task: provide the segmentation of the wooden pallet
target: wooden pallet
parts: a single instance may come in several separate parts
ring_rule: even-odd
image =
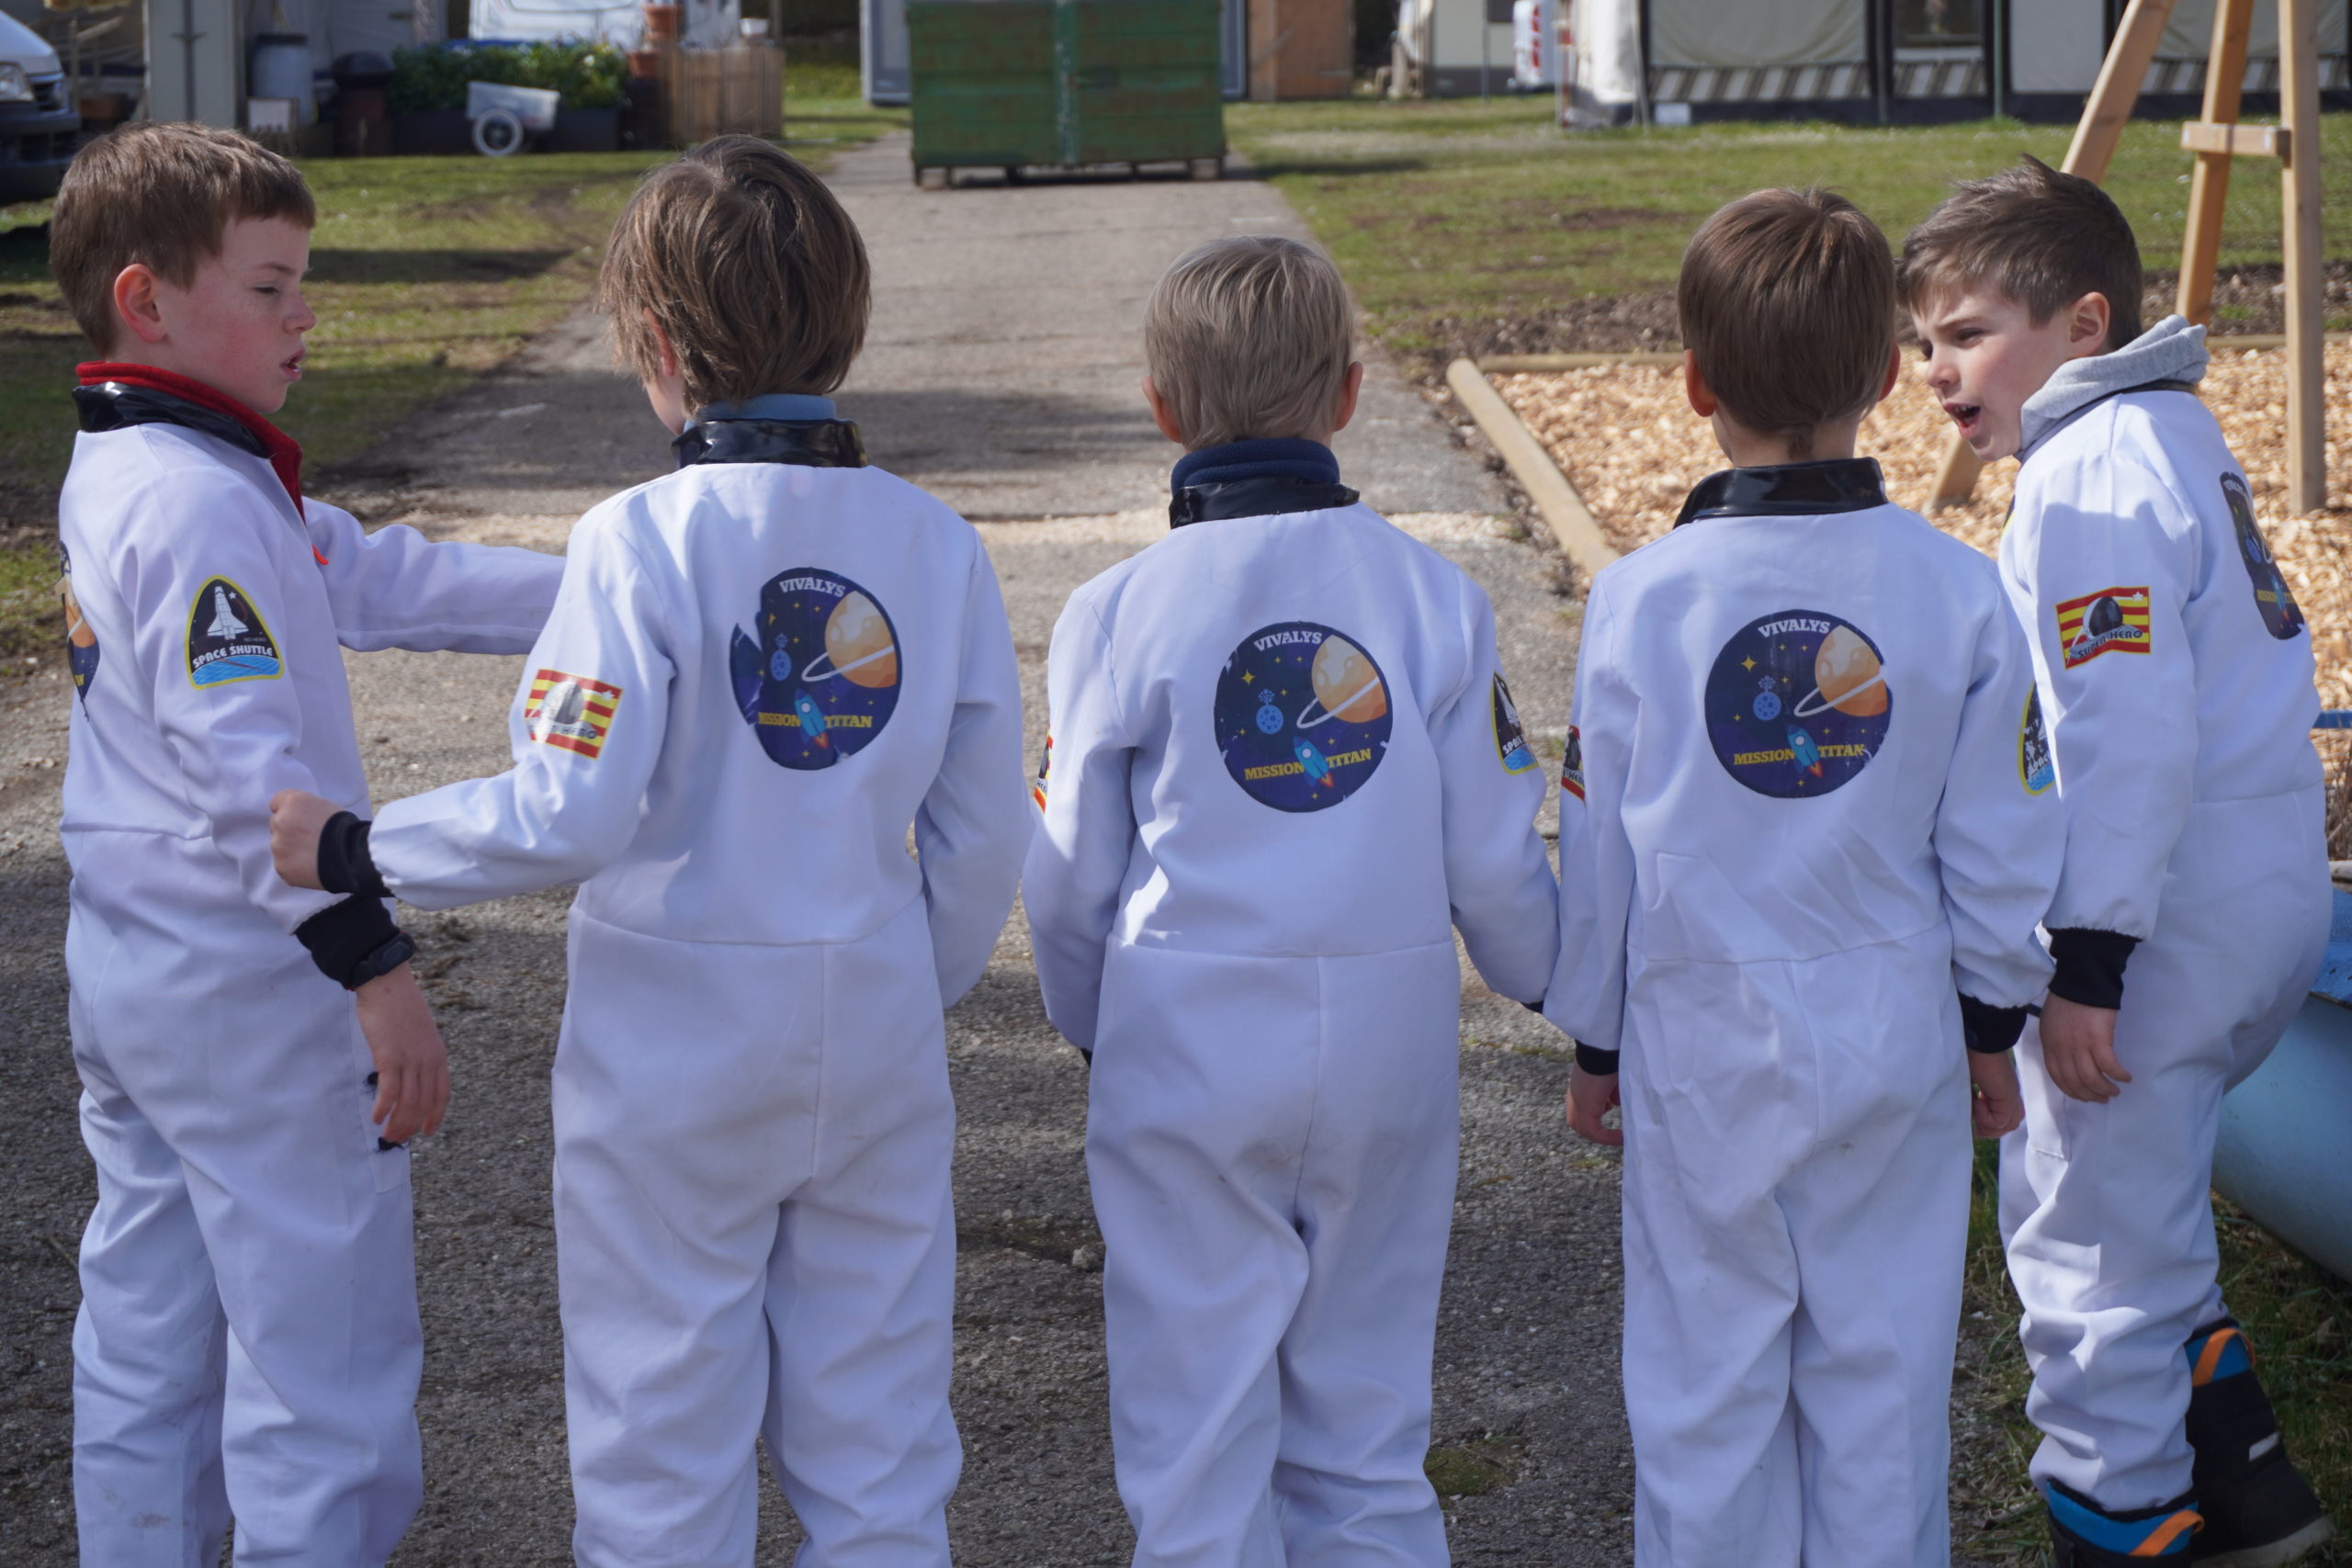
[[[659,78],[666,138],[673,146],[688,147],[727,133],[779,138],[783,130],[783,51],[765,43],[746,43],[718,50],[697,50],[671,45],[659,46]]]

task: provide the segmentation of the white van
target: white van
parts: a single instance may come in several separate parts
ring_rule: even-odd
[[[0,203],[39,199],[54,194],[80,141],[79,107],[68,101],[60,61],[54,51],[26,25],[0,12]]]

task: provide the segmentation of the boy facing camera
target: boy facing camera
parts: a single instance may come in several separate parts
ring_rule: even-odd
[[[75,688],[62,835],[74,874],[66,952],[84,1136],[96,1165],[98,1197],[80,1253],[83,1302],[74,1337],[74,1489],[83,1562],[125,1565],[213,1562],[232,1514],[239,1561],[379,1564],[393,1551],[422,1497],[414,1398],[421,1369],[406,1139],[436,1127],[449,1094],[445,1055],[407,962],[413,948],[379,898],[288,888],[271,869],[266,803],[274,789],[306,789],[349,808],[368,804],[342,650],[391,648],[520,653],[544,623],[562,563],[537,551],[430,542],[405,526],[364,533],[350,513],[300,493],[300,448],[268,421],[302,374],[311,197],[293,165],[240,136],[198,126],[146,123],[112,132],[79,152],[56,202],[51,261],[75,321],[105,358],[80,367],[79,434],[59,507]]]
[[[1586,610],[1561,827],[1562,951],[1544,1011],[1577,1041],[1569,1116],[1585,1137],[1623,1145],[1624,1384],[1635,1454],[1635,1560],[1640,1568],[1792,1568],[1797,1563],[1948,1564],[1949,1400],[1969,1206],[1971,1081],[1980,1136],[2015,1125],[2018,1087],[2007,1052],[2049,971],[2034,931],[2056,877],[2062,831],[2026,649],[1989,561],[1885,500],[1877,463],[1852,456],[1859,423],[1897,375],[1893,264],[1881,231],[1840,197],[1770,189],[1725,206],[1690,242],[1678,287],[1689,397],[1735,465],[1694,489],[1672,534],[1598,574]],[[1622,1135],[1600,1121],[1623,1099]]]
[[[1352,412],[1359,381],[1347,291],[1328,258],[1289,239],[1239,235],[1188,252],[1160,281],[1147,310],[1148,399],[1161,431],[1188,450],[1174,467],[1170,535],[1077,591],[1055,630],[1049,660],[1051,730],[1023,894],[1048,1016],[1092,1060],[1086,1159],[1106,1251],[1104,1294],[1114,1467],[1142,1564],[1445,1563],[1444,1517],[1426,1476],[1433,1340],[1456,1175],[1460,987],[1453,929],[1497,992],[1538,1000],[1555,955],[1554,881],[1533,820],[1544,790],[1504,687],[1487,597],[1464,573],[1358,502],[1328,445]]]
[[[2209,1184],[2222,1095],[2266,1059],[2316,975],[2331,919],[2322,769],[2309,735],[2319,706],[2305,623],[2256,524],[2248,481],[2195,389],[2208,363],[2203,331],[2175,315],[2140,331],[2141,261],[2128,221],[2098,186],[2032,161],[1961,187],[1905,241],[1901,287],[1927,352],[1927,381],[1980,458],[2020,457],[2014,508],[1998,553],[2007,593],[2028,630],[2050,730],[2066,830],[2065,863],[2046,921],[2055,970],[2040,1018],[2021,1044],[2026,1120],[2002,1148],[2002,1223],[2034,1383],[2026,1408],[2044,1436],[2030,1467],[2048,1499],[2061,1568],[2092,1568],[2162,1556],[2257,1568],[2291,1562],[2333,1532],[2284,1450],[2244,1338],[2220,1294]]]
[[[277,862],[288,879],[445,908],[573,881],[567,1003],[553,1075],[556,1224],[578,1562],[596,1568],[752,1562],[762,1438],[817,1562],[946,1566],[945,1506],[961,1464],[948,1399],[956,1239],[949,1182],[954,1128],[941,1014],[979,978],[1012,903],[1028,835],[1015,654],[994,573],[974,529],[938,501],[873,466],[831,402],[865,335],[870,276],[861,236],[823,182],[769,142],[722,136],[649,176],[616,225],[599,288],[621,351],[674,441],[679,470],[600,503],[572,530],[563,589],[512,708],[513,769],[392,803],[370,824],[301,795],[275,803]]]

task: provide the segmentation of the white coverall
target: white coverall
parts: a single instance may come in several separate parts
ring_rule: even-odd
[[[267,805],[277,790],[302,788],[364,813],[368,804],[341,649],[521,652],[543,623],[562,564],[539,551],[429,543],[404,526],[365,535],[349,513],[311,499],[300,513],[266,462],[207,434],[155,423],[78,436],[59,513],[80,619],[62,832],[73,874],[67,956],[84,1136],[96,1164],[98,1200],[84,1238],[75,1351],[75,1492],[83,1562],[115,1568],[213,1563],[232,1513],[239,1564],[381,1564],[400,1539],[422,1497],[414,1399],[421,1366],[406,1151],[379,1151],[368,1056],[350,998],[288,933],[341,897],[287,886],[271,863]]]
[[[763,1436],[807,1536],[801,1568],[945,1566],[944,1505],[961,1468],[948,1398],[955,1241],[949,1179],[954,1127],[940,1013],[979,978],[1010,908],[1029,833],[1014,651],[993,571],[974,529],[933,498],[881,470],[751,462],[698,464],[602,502],[572,532],[563,588],[513,709],[514,769],[391,803],[370,830],[375,866],[402,900],[435,909],[575,880],[567,1006],[554,1073],[555,1203],[578,1561],[594,1568],[749,1564],[755,1543],[755,1438]]]
[[[2190,1490],[2188,1336],[2223,1316],[2208,1185],[2222,1094],[2264,1061],[2301,1001],[2322,960],[2331,911],[2321,767],[2309,736],[2318,708],[2310,637],[2257,528],[2244,478],[2214,419],[2190,390],[2119,391],[2163,378],[2196,379],[2206,365],[2202,331],[2171,317],[2122,351],[2069,365],[2026,406],[2027,451],[1999,559],[2017,613],[2030,626],[2068,820],[2065,866],[2046,926],[2141,939],[2125,969],[2114,1051],[2133,1079],[2104,1105],[2072,1100],[2049,1083],[2031,1027],[2018,1053],[2028,1097],[2026,1124],[2003,1143],[2002,1222],[2034,1382],[2027,1412],[2044,1434],[2031,1468],[2116,1513],[2167,1503]]]
[[[1157,1568],[1328,1568],[1444,1563],[1443,1517],[1421,1469],[1429,1438],[1433,1339],[1457,1168],[1459,972],[1450,922],[1495,990],[1532,1002],[1547,984],[1556,941],[1555,884],[1533,820],[1544,786],[1501,685],[1489,603],[1464,573],[1364,506],[1191,523],[1078,590],[1055,629],[1048,669],[1052,724],[1040,829],[1024,870],[1023,897],[1046,1008],[1057,1030],[1092,1055],[1087,1162],[1106,1253],[1104,1290],[1114,1462],[1140,1564]]]
[[[1973,1162],[1960,992],[1998,1010],[2035,1001],[2049,970],[2034,930],[2056,878],[2062,825],[2030,713],[2031,665],[1989,560],[1883,501],[1867,460],[1848,511],[1702,515],[1598,575],[1586,609],[1561,839],[1562,953],[1545,1013],[1586,1047],[1622,1051],[1624,1385],[1636,1461],[1635,1562],[1642,1568],[1945,1568],[1950,1392]]]

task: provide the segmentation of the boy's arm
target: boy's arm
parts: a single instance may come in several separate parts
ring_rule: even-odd
[[[1953,971],[1970,1047],[1980,1052],[2004,1053],[2015,1043],[2030,1005],[2048,983],[2051,965],[2035,934],[2059,878],[2065,843],[2065,815],[2053,783],[2029,647],[2014,618],[1996,596],[1984,615],[1972,653],[1968,684],[1932,838],[1939,866],[1943,904],[1952,938]]]
[[[343,509],[306,498],[304,509],[340,639],[345,647],[367,652],[389,648],[514,654],[529,649],[546,621],[563,573],[563,558],[527,548],[428,541],[413,528],[397,525],[368,533]]]
[[[1596,581],[1589,598],[1579,651],[1568,752],[1564,764],[1560,837],[1559,953],[1544,1009],[1548,1019],[1577,1042],[1577,1059],[1589,1074],[1613,1075],[1623,1030],[1627,931],[1635,882],[1634,855],[1620,815],[1629,775],[1630,743],[1639,706],[1620,671],[1611,667],[1614,640],[1604,577]]]
[[[361,964],[399,934],[381,901],[293,888],[277,878],[271,860],[267,803],[280,790],[317,791],[320,783],[299,757],[304,719],[283,636],[288,608],[280,591],[279,568],[263,541],[287,526],[285,519],[235,476],[180,471],[171,475],[171,491],[141,497],[134,512],[152,520],[125,547],[116,570],[131,617],[134,666],[149,685],[161,737],[175,761],[188,804],[204,822],[212,845],[232,865],[245,897],[301,941],[323,973],[343,985],[352,983]]]
[[[1542,1002],[1557,956],[1557,888],[1535,820],[1546,792],[1543,769],[1526,740],[1500,670],[1491,606],[1485,592],[1465,578],[1462,581],[1464,624],[1468,634],[1469,680],[1447,705],[1431,715],[1430,731],[1439,767],[1447,897],[1470,959],[1491,989],[1523,1003]]]
[[[2153,934],[2170,854],[2187,821],[2199,739],[2193,658],[2180,613],[2196,582],[2192,510],[2155,473],[2124,454],[2109,454],[2105,461],[2064,471],[2064,491],[2041,484],[2002,542],[2002,560],[2015,603],[2035,645],[2066,825],[2064,864],[2046,918],[2057,966],[2051,990],[2068,999],[2107,1009],[2120,1003],[2123,964],[2136,942]]]
[[[1048,663],[1049,733],[1035,791],[1043,813],[1028,851],[1021,884],[1034,953],[1048,1018],[1069,1042],[1091,1054],[1094,1043],[1103,965],[1136,828],[1129,792],[1133,744],[1117,707],[1109,637],[1091,603],[1082,597],[1067,607],[1054,633]]]
[[[942,1003],[952,1007],[980,977],[1013,902],[1033,825],[1022,773],[1023,718],[1018,668],[1001,592],[988,556],[976,543],[966,603],[957,699],[938,773],[915,818],[914,831]]]
[[[669,690],[673,675],[659,590],[623,534],[592,515],[575,532],[557,604],[528,659],[511,722],[514,767],[493,777],[468,781],[391,802],[346,856],[356,886],[379,885],[410,904],[435,909],[583,880],[628,848],[635,833],[665,732]]]

